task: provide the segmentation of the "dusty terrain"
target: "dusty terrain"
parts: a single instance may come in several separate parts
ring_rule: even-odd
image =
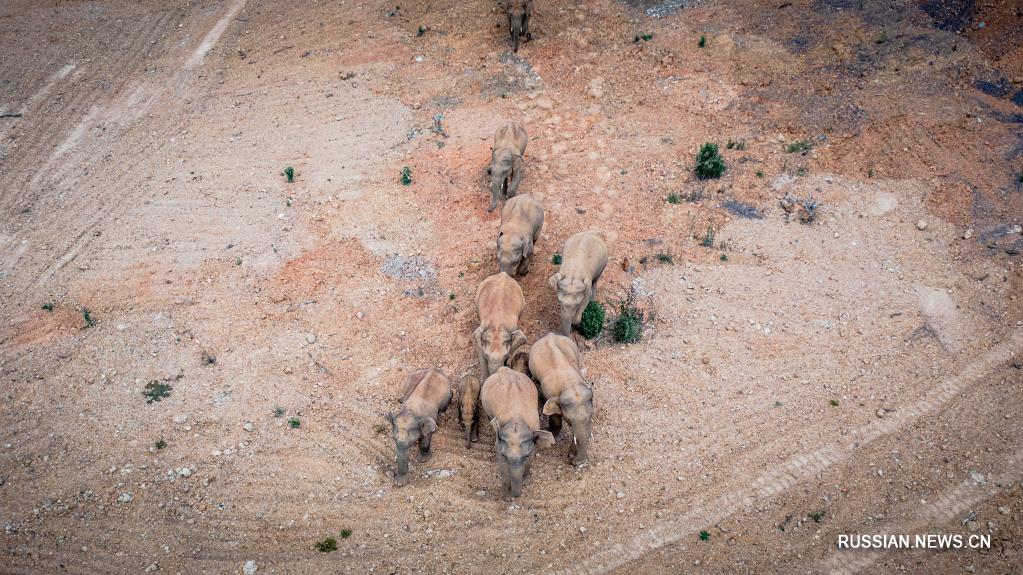
[[[1019,573],[1023,562],[1023,343],[1020,254],[1023,247],[1023,4],[1015,1],[743,0],[536,2],[532,40],[513,55],[495,2],[402,2],[219,0],[112,2],[0,2],[0,123],[0,543],[1,573],[243,573],[341,573]],[[521,499],[501,503],[491,430],[467,452],[452,409],[442,419],[430,463],[413,461],[409,486],[392,486],[393,450],[383,427],[410,370],[438,365],[453,378],[474,373],[475,285],[498,268],[492,250],[499,212],[489,213],[484,175],[493,128],[506,118],[523,120],[531,136],[522,188],[544,202],[547,218],[535,265],[522,282],[528,304],[523,327],[532,341],[558,324],[549,260],[569,234],[591,227],[606,237],[613,257],[598,294],[614,319],[619,301],[631,295],[648,317],[641,343],[622,346],[605,334],[583,348],[597,406],[589,468],[570,467],[566,439],[539,455]],[[991,550],[869,552],[837,550],[840,533],[990,533]],[[697,181],[692,158],[706,141],[720,143],[728,170],[720,180]],[[821,201],[815,222],[786,222],[778,201],[786,192]],[[147,403],[143,387],[156,379],[173,388],[163,401]],[[336,536],[338,551],[319,553],[314,544]],[[809,151],[788,153],[785,147],[803,139]],[[411,186],[398,181],[404,165],[413,173]]]

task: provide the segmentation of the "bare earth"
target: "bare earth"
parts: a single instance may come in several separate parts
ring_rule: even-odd
[[[244,573],[337,573],[1023,573],[1023,343],[1020,253],[1023,249],[1023,5],[1017,0],[964,2],[853,0],[718,0],[535,2],[532,40],[513,55],[497,2],[178,0],[44,2],[0,2],[0,115],[0,184],[0,573]],[[593,228],[606,239],[613,257],[598,292],[612,319],[630,294],[648,317],[640,344],[618,345],[608,333],[583,347],[597,407],[589,468],[571,467],[567,435],[536,459],[532,481],[513,505],[501,501],[490,428],[467,452],[452,408],[442,419],[431,462],[413,461],[409,486],[395,489],[385,414],[397,405],[405,374],[437,365],[453,379],[475,373],[473,296],[478,282],[498,269],[493,253],[499,212],[488,213],[485,171],[493,129],[504,119],[521,119],[531,134],[522,189],[543,202],[547,216],[535,266],[522,281],[528,304],[523,327],[532,342],[558,325],[550,259],[572,232]],[[836,549],[839,533],[990,533],[991,549],[869,552]],[[706,141],[719,142],[728,168],[721,180],[698,181],[693,156]],[[787,223],[778,200],[787,193],[820,200],[816,221]],[[168,397],[148,405],[142,389],[155,379],[172,387]],[[313,545],[335,536],[338,551],[321,553]],[[810,151],[787,153],[786,146],[802,139]],[[291,164],[298,175],[290,185],[280,173]],[[415,182],[399,183],[405,165]]]

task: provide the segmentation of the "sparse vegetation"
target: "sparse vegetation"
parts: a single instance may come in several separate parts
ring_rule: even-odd
[[[586,339],[591,339],[600,334],[604,327],[606,314],[604,306],[600,303],[596,301],[590,301],[586,308],[584,309],[578,329],[579,333]]]
[[[834,399],[831,399],[829,402],[832,407],[836,407],[840,405],[839,404],[838,400]]]
[[[714,246],[715,231],[713,225],[709,225],[706,232],[705,236],[701,239],[701,246],[710,248]]]
[[[814,199],[812,194],[804,199],[799,198],[789,193],[787,193],[780,201],[780,205],[786,213],[786,222],[791,221],[794,217],[799,219],[801,223],[808,224],[812,222],[815,217],[815,210],[820,206],[820,202]]]
[[[746,146],[746,141],[743,139],[736,141],[730,139],[727,141],[726,148],[729,149],[734,149],[740,151],[745,150]]]
[[[49,302],[47,303],[42,304],[42,309],[48,312],[52,312],[55,308],[54,304]]]
[[[405,165],[401,171],[400,178],[402,185],[407,186],[412,184],[413,180],[411,168]]]
[[[164,398],[168,397],[173,389],[171,385],[159,382],[158,380],[153,380],[148,383],[145,386],[142,393],[146,398],[146,403],[149,404],[160,401]]]
[[[91,313],[89,309],[83,306],[82,311],[82,315],[84,322],[82,329],[90,328],[96,325],[96,322],[94,318],[92,318]]]
[[[562,255],[559,253],[555,253],[552,257],[551,261],[553,265],[561,265],[562,261]]]
[[[706,541],[710,539],[710,533],[706,530],[701,530],[699,533],[699,539],[702,541]]]
[[[756,173],[755,173],[758,178],[760,178],[764,177],[764,172],[761,170],[757,170]]]
[[[698,43],[698,47],[703,48],[706,46],[706,39],[705,35],[701,35],[699,40]]]
[[[373,426],[373,428],[374,432],[379,435],[385,434],[387,430],[387,426],[382,423],[378,423]]]
[[[283,174],[286,178],[288,183],[293,183],[294,181],[295,170],[292,166],[288,166],[284,169]]]
[[[667,202],[670,204],[678,204],[682,202],[682,197],[677,193],[671,192],[667,197]]]
[[[427,27],[423,25],[419,25],[416,34],[416,36],[423,36],[426,32],[428,29]]]
[[[783,403],[781,401],[777,400],[774,403],[774,407],[782,407],[783,405]]]
[[[287,421],[288,426],[293,429],[298,429],[301,425],[301,420],[297,417],[290,417]]]
[[[662,263],[672,264],[673,260],[672,255],[660,252],[656,256],[657,260]]]
[[[816,523],[820,523],[824,517],[826,513],[824,510],[817,510],[807,514],[808,518],[812,519]]]
[[[318,551],[326,553],[327,552],[332,552],[337,550],[337,540],[333,537],[328,537],[323,540],[316,543],[315,547]]]
[[[634,36],[634,43],[637,43],[641,41],[650,41],[653,37],[653,33],[639,33]]]
[[[720,260],[723,261],[728,261],[728,255],[725,253],[721,253],[720,256]]]
[[[347,528],[345,528],[340,531],[340,536],[342,539],[346,539],[350,537],[352,534],[352,530]]]
[[[812,143],[808,140],[800,140],[789,143],[785,148],[786,153],[804,153],[812,148]]]
[[[888,38],[885,32],[881,32],[875,39],[875,44],[879,44],[878,45],[882,44],[886,42]]]
[[[450,301],[454,301],[456,299],[456,295],[453,293],[449,293],[449,299]]]
[[[157,450],[161,450],[164,449],[167,445],[166,441],[162,439],[158,439],[154,444],[154,448]]]
[[[272,412],[273,416],[277,418],[283,417],[286,412],[285,408],[279,406],[275,406]]]
[[[620,304],[618,319],[616,319],[612,329],[612,333],[616,341],[623,343],[636,343],[642,338],[643,318],[642,314],[633,304],[631,297]]]
[[[725,170],[725,166],[724,161],[719,152],[717,144],[708,142],[702,146],[697,156],[695,171],[698,179],[703,180],[720,178]]]

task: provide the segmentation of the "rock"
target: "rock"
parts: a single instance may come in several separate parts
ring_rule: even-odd
[[[243,575],[254,575],[258,570],[256,562],[253,560],[249,560],[244,564],[243,569]]]
[[[998,512],[1003,515],[1008,515],[1010,512],[1010,508],[1006,506],[1002,506],[998,507]]]
[[[969,228],[963,233],[962,237],[965,241],[971,238],[974,232],[973,228]]]
[[[981,473],[974,470],[969,471],[970,476],[976,483],[983,484],[987,482],[984,474]]]
[[[619,490],[616,494],[616,498],[619,499],[624,499],[625,495],[624,492],[620,491]]]
[[[155,562],[151,564],[144,570],[147,573],[154,572],[160,569],[158,563]]]
[[[192,472],[192,470],[188,467],[182,467],[177,470],[177,472],[180,477],[187,478],[191,476]]]
[[[886,412],[887,411],[882,408],[877,410],[876,415],[878,418],[882,418],[885,416]]]
[[[603,78],[597,77],[591,80],[587,87],[587,94],[591,97],[595,99],[599,99],[604,96],[603,85]]]
[[[313,333],[307,333],[305,336],[306,341],[308,344],[312,344],[316,342],[317,338],[315,334]]]
[[[584,526],[580,526],[579,529],[580,533],[585,533],[587,532],[587,528]]]
[[[358,319],[362,319],[364,316],[363,311],[362,313],[361,311],[356,313],[356,318]]]
[[[176,424],[182,424],[186,422],[188,420],[189,416],[186,414],[182,414],[174,416],[173,421]]]
[[[133,494],[126,492],[122,492],[118,497],[118,502],[123,503],[130,503],[133,499]]]
[[[917,221],[916,224],[917,229],[922,231],[926,229],[928,225],[926,221],[921,219],[922,220]]]
[[[254,428],[253,424],[249,421],[246,421],[242,426],[244,430],[248,432],[252,432]]]
[[[577,213],[581,214],[585,214],[587,211],[587,209],[583,207],[576,207],[575,209]]]

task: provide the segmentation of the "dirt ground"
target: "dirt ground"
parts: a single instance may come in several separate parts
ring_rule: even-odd
[[[1020,301],[1023,200],[1023,4],[1018,0],[708,0],[535,2],[531,40],[513,55],[497,2],[188,0],[10,2],[0,7],[0,256],[0,573],[962,573],[1023,573],[1023,312]],[[521,281],[528,302],[522,326],[531,341],[559,326],[550,260],[571,233],[591,228],[606,238],[612,258],[598,294],[613,321],[630,296],[647,318],[640,343],[620,345],[607,333],[581,345],[597,406],[588,468],[571,467],[567,435],[536,458],[532,480],[513,504],[500,501],[492,431],[466,451],[453,408],[442,418],[431,462],[412,461],[410,485],[396,489],[385,413],[397,407],[404,375],[437,365],[453,379],[474,374],[475,286],[498,268],[493,253],[499,212],[489,213],[485,173],[494,127],[506,119],[523,120],[530,134],[522,189],[542,201],[547,216],[534,267]],[[839,534],[990,534],[991,549],[873,551],[837,549]],[[703,142],[719,143],[728,168],[720,180],[696,180],[693,159]],[[812,223],[787,222],[778,200],[789,193],[821,202]],[[171,387],[168,397],[147,404],[143,389],[153,380]],[[335,536],[337,551],[317,552],[315,543]]]

